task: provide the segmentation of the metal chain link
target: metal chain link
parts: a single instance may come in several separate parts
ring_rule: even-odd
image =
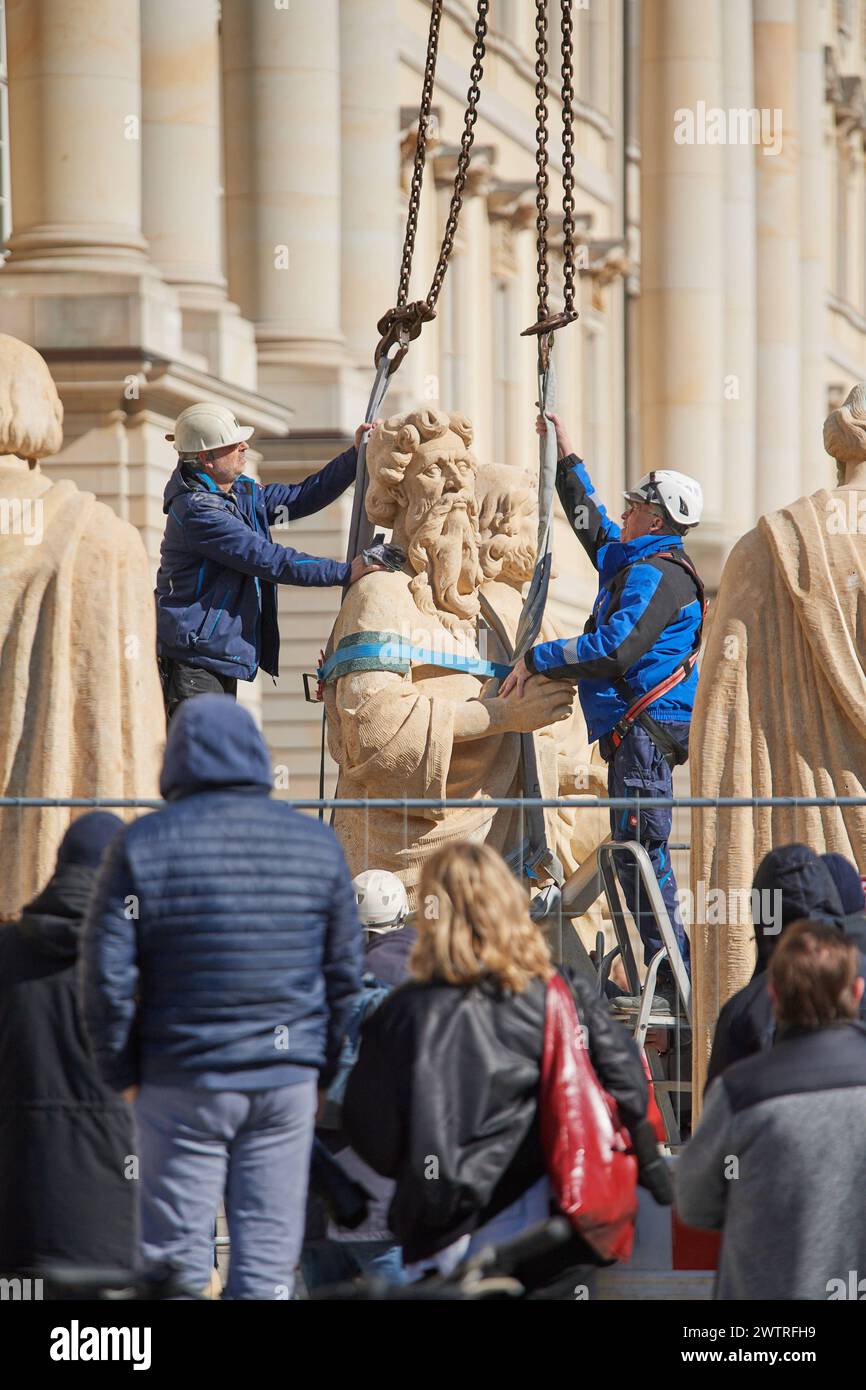
[[[574,312],[575,286],[575,255],[574,140],[573,33],[572,0],[561,0],[562,46],[562,131],[563,154],[562,160],[564,291],[564,311],[570,315]]]
[[[397,307],[405,306],[407,302],[418,220],[432,105],[443,0],[432,0],[432,4],[422,91],[419,113],[417,141],[415,150],[397,298]]]
[[[434,311],[445,276],[457,229],[473,142],[485,52],[487,22],[490,0],[478,0],[478,7],[473,48],[473,62],[470,72],[470,85],[451,202],[438,260],[426,301],[428,308]]]
[[[547,75],[547,0],[536,0],[536,66],[536,148],[537,268],[538,322],[548,318],[548,299],[549,295],[547,255],[548,207],[548,117],[547,108],[548,98]]]

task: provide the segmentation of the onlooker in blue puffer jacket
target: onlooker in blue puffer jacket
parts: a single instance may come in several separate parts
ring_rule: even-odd
[[[143,1252],[147,1260],[173,1260],[185,1281],[200,1288],[210,1280],[213,1223],[218,1203],[225,1192],[231,1248],[227,1297],[269,1299],[289,1296],[301,1242],[318,1083],[326,1087],[337,1065],[345,1022],[360,984],[361,934],[349,872],[331,829],[270,798],[271,770],[267,748],[249,713],[226,696],[206,695],[184,704],[170,727],[160,788],[170,805],[133,823],[111,847],[97,882],[83,941],[85,1019],[104,1079],[135,1102],[140,1154]]]

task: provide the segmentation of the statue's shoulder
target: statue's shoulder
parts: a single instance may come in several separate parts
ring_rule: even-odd
[[[334,639],[338,643],[343,637],[359,631],[397,631],[419,620],[419,615],[409,588],[410,576],[401,572],[375,571],[363,577],[349,588],[341,606],[334,630]]]
[[[719,593],[733,586],[740,588],[759,582],[768,569],[769,563],[766,540],[760,522],[737,540],[726,559],[719,586]]]

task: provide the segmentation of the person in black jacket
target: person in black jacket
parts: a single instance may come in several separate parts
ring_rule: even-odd
[[[773,849],[761,861],[754,878],[752,899],[757,956],[752,979],[725,1003],[717,1020],[707,1077],[706,1087],[731,1064],[771,1046],[776,1032],[772,1004],[767,987],[770,956],[784,929],[798,919],[829,920],[841,926],[843,907],[829,870],[816,853],[806,845],[797,843]]]
[[[343,1126],[354,1149],[378,1172],[396,1181],[388,1224],[400,1242],[407,1264],[427,1260],[469,1234],[479,1243],[507,1238],[550,1214],[550,1194],[540,1140],[538,1104],[547,983],[553,972],[546,942],[530,918],[525,894],[498,854],[485,845],[460,843],[443,847],[426,864],[419,891],[418,939],[410,964],[412,979],[395,990],[363,1025],[359,1059],[349,1078],[343,1106]],[[646,1135],[647,1085],[639,1055],[623,1026],[612,1018],[590,983],[575,976],[569,980],[587,1037],[590,1058],[602,1082],[618,1104],[630,1133]],[[577,1235],[544,1272],[549,1280],[592,1259]],[[648,1160],[661,1164],[651,1135]]]
[[[0,926],[0,1274],[38,1275],[49,1266],[71,1265],[131,1270],[137,1258],[135,1151],[129,1107],[105,1085],[87,1049],[79,1005],[77,971],[80,930],[102,852],[123,828],[117,816],[96,810],[75,820],[61,842],[55,871],[45,889],[23,909],[20,920]]]

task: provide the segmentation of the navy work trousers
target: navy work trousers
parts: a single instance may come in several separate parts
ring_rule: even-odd
[[[644,798],[672,796],[672,771],[663,755],[643,728],[635,723],[615,750],[609,734],[601,738],[599,748],[608,765],[608,793],[611,798],[641,796],[640,825],[634,810],[611,810],[611,830],[614,841],[639,841],[649,855],[686,968],[690,971],[689,945],[677,903],[677,887],[670,856],[669,841],[672,824],[671,807],[643,807]],[[663,945],[647,895],[642,890],[632,855],[620,853],[613,856],[627,905],[634,918],[644,946],[644,960],[646,965]],[[678,743],[688,746],[689,722],[671,722],[664,725]],[[670,973],[664,962],[660,973],[663,980]]]

